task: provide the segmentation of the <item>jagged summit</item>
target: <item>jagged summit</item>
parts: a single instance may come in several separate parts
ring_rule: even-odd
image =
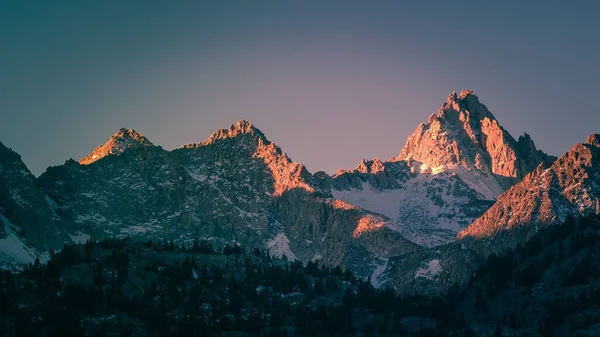
[[[246,135],[250,135],[263,142],[264,143],[269,143],[264,134],[257,128],[253,124],[246,120],[238,120],[236,123],[231,125],[227,128],[219,129],[212,134],[208,139],[202,142],[183,145],[182,148],[192,148],[212,144],[219,140],[228,139],[232,139],[241,136]]]
[[[179,151],[196,150],[200,152],[207,151],[211,153],[212,158],[217,158],[217,165],[223,165],[222,161],[226,158],[233,164],[237,165],[248,160],[259,160],[268,170],[273,180],[274,196],[280,195],[285,191],[295,188],[300,188],[311,192],[315,190],[312,184],[312,177],[304,165],[294,162],[274,143],[269,141],[263,133],[251,123],[245,120],[240,120],[228,128],[215,131],[208,139],[202,142],[185,145]]]
[[[384,162],[383,162],[377,157],[372,160],[368,160],[363,158],[358,166],[353,169],[349,170],[344,170],[340,169],[333,176],[333,179],[345,173],[350,173],[354,172],[375,174],[381,172],[385,170]]]
[[[591,134],[586,138],[585,143],[593,146],[600,147],[600,134]]]
[[[463,90],[460,94],[450,93],[446,101],[437,113],[430,116],[427,122],[421,123],[407,141],[397,158],[391,161],[407,160],[422,171],[435,174],[446,171],[453,171],[460,175],[465,172],[474,172],[480,175],[472,185],[485,185],[485,198],[494,199],[507,188],[521,179],[541,162],[551,160],[546,154],[538,150],[528,135],[521,137],[518,142],[500,125],[495,117],[471,90]]]
[[[106,143],[98,147],[78,162],[83,165],[88,165],[109,155],[114,155],[122,153],[126,150],[132,148],[136,148],[150,146],[154,146],[146,137],[132,129],[122,128],[113,135]]]

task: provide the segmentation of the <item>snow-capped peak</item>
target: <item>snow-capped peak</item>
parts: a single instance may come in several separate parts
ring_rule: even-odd
[[[122,128],[113,135],[106,143],[98,147],[84,158],[79,161],[80,164],[87,165],[99,160],[109,155],[115,155],[123,153],[126,149],[144,147],[153,145],[146,137],[132,129]]]

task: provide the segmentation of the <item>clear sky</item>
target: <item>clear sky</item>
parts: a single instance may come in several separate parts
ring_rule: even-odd
[[[14,1],[0,0],[0,141],[18,152],[36,176],[50,165],[59,165],[69,158],[80,159],[122,127],[133,128],[167,150],[206,139],[215,129],[227,127],[240,118],[251,121],[295,160],[303,163],[312,171],[355,167],[364,158],[396,156],[410,133],[444,102],[449,92],[472,88],[514,138],[527,131],[541,149],[558,156],[593,132],[600,132],[600,110],[597,102],[600,91],[600,9],[599,1],[284,1],[203,1],[136,1],[112,0]]]

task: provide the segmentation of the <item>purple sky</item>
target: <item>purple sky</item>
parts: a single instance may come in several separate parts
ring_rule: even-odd
[[[80,159],[122,127],[134,128],[167,150],[206,139],[215,129],[227,127],[240,118],[251,121],[295,160],[303,163],[313,172],[319,170],[330,172],[356,166],[363,157],[387,159],[398,154],[408,135],[445,101],[448,92],[472,88],[514,138],[527,131],[541,149],[558,156],[592,132],[600,132],[600,113],[596,101],[600,87],[600,6],[594,1],[582,2],[546,1],[459,2],[441,1],[176,1],[177,6],[165,2],[151,7],[147,1],[65,1],[57,2],[0,1],[0,141],[19,152],[36,176],[50,165],[59,165],[69,158]]]

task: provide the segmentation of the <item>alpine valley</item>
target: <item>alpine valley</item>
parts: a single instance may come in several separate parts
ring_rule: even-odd
[[[131,129],[122,129],[80,161],[70,159],[60,166],[50,167],[38,177],[33,176],[15,152],[0,143],[0,267],[17,270],[39,258],[42,263],[48,260],[50,251],[58,252],[68,243],[86,243],[91,237],[97,240],[130,238],[134,241],[167,240],[183,246],[200,238],[219,248],[234,243],[250,249],[265,249],[273,256],[306,263],[312,261],[328,267],[341,266],[376,287],[392,287],[398,293],[439,294],[458,284],[467,284],[476,269],[492,254],[503,254],[523,245],[539,231],[575,218],[600,214],[600,136],[592,135],[558,159],[537,149],[531,137],[526,134],[514,139],[472,91],[450,94],[440,109],[417,127],[397,156],[384,161],[377,158],[362,161],[354,169],[342,170],[333,175],[322,172],[311,173],[301,164],[293,161],[255,126],[243,120],[225,129],[218,130],[204,141],[168,151]]]

